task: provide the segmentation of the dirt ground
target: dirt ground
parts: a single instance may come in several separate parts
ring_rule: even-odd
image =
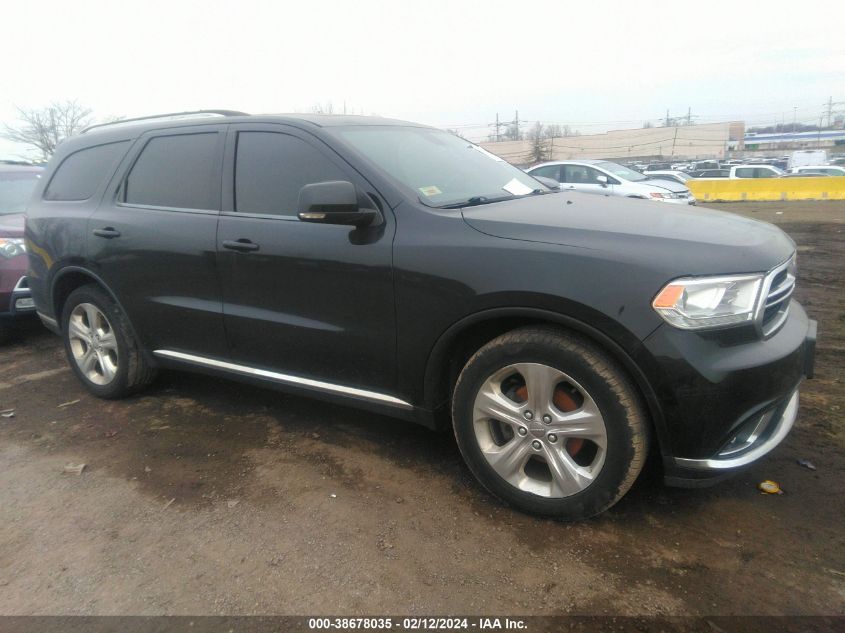
[[[0,422],[0,614],[789,614],[845,614],[845,438],[843,372],[845,354],[845,203],[747,203],[716,206],[780,224],[800,245],[798,298],[819,323],[817,377],[803,387],[799,423],[783,445],[752,469],[716,487],[699,490],[665,489],[653,463],[623,501],[598,519],[572,524],[536,519],[502,506],[473,482],[451,437],[387,418],[197,375],[165,372],[148,392],[127,401],[105,402],[88,395],[67,367],[59,341],[35,323],[15,342],[0,349],[0,409],[14,408],[17,414]],[[762,479],[778,480],[786,494],[766,497],[755,489]],[[62,473],[68,462],[88,464],[82,475]],[[797,465],[800,458],[811,459],[816,472]]]

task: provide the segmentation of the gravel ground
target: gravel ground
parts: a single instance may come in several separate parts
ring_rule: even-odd
[[[845,614],[845,589],[843,367],[845,356],[845,203],[746,203],[713,206],[779,223],[800,244],[799,298],[819,324],[817,378],[805,384],[798,426],[782,446],[750,470],[712,489],[680,490],[662,487],[656,465],[651,465],[625,499],[600,518],[573,524],[536,519],[505,508],[472,481],[451,437],[390,419],[203,376],[167,372],[144,395],[110,403],[89,396],[68,369],[58,340],[35,323],[0,351],[0,409],[15,408],[15,418],[0,418],[0,614],[641,614]],[[784,496],[764,496],[755,489],[758,481],[771,478],[782,484]],[[87,463],[81,476],[62,472],[67,463]],[[799,457],[813,461],[816,472],[796,465]]]

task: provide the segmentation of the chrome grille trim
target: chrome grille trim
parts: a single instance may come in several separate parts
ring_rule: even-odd
[[[771,270],[765,277],[761,296],[766,298],[760,301],[755,319],[755,324],[759,332],[764,338],[772,335],[782,327],[788,316],[790,301],[795,288],[796,279],[792,272],[794,263],[795,254],[788,260]]]

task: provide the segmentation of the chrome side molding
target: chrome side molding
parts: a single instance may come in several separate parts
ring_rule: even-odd
[[[377,392],[286,374],[260,369],[238,364],[170,350],[163,349],[152,352],[157,356],[195,364],[239,374],[264,378],[283,384],[309,387],[313,389],[345,396],[354,397],[409,410],[415,408],[410,403],[395,397]]]

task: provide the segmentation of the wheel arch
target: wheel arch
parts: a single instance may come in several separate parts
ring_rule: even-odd
[[[90,284],[96,284],[106,292],[115,302],[123,314],[136,341],[140,341],[131,318],[117,295],[100,276],[88,269],[77,265],[70,265],[63,268],[54,276],[50,285],[50,299],[59,331],[62,331],[62,315],[66,301],[70,294],[79,287]],[[155,365],[155,358],[141,347],[142,354],[151,365]]]
[[[450,326],[439,338],[432,349],[425,370],[423,397],[427,407],[436,412],[439,424],[445,424],[444,405],[448,404],[458,374],[472,354],[485,344],[500,335],[519,327],[534,325],[553,325],[576,332],[585,336],[604,350],[628,372],[645,403],[649,417],[661,450],[666,446],[663,414],[656,395],[645,374],[631,355],[622,344],[601,330],[575,317],[544,309],[527,307],[490,308],[467,316]],[[626,343],[632,346],[640,344],[633,334],[626,333]]]

